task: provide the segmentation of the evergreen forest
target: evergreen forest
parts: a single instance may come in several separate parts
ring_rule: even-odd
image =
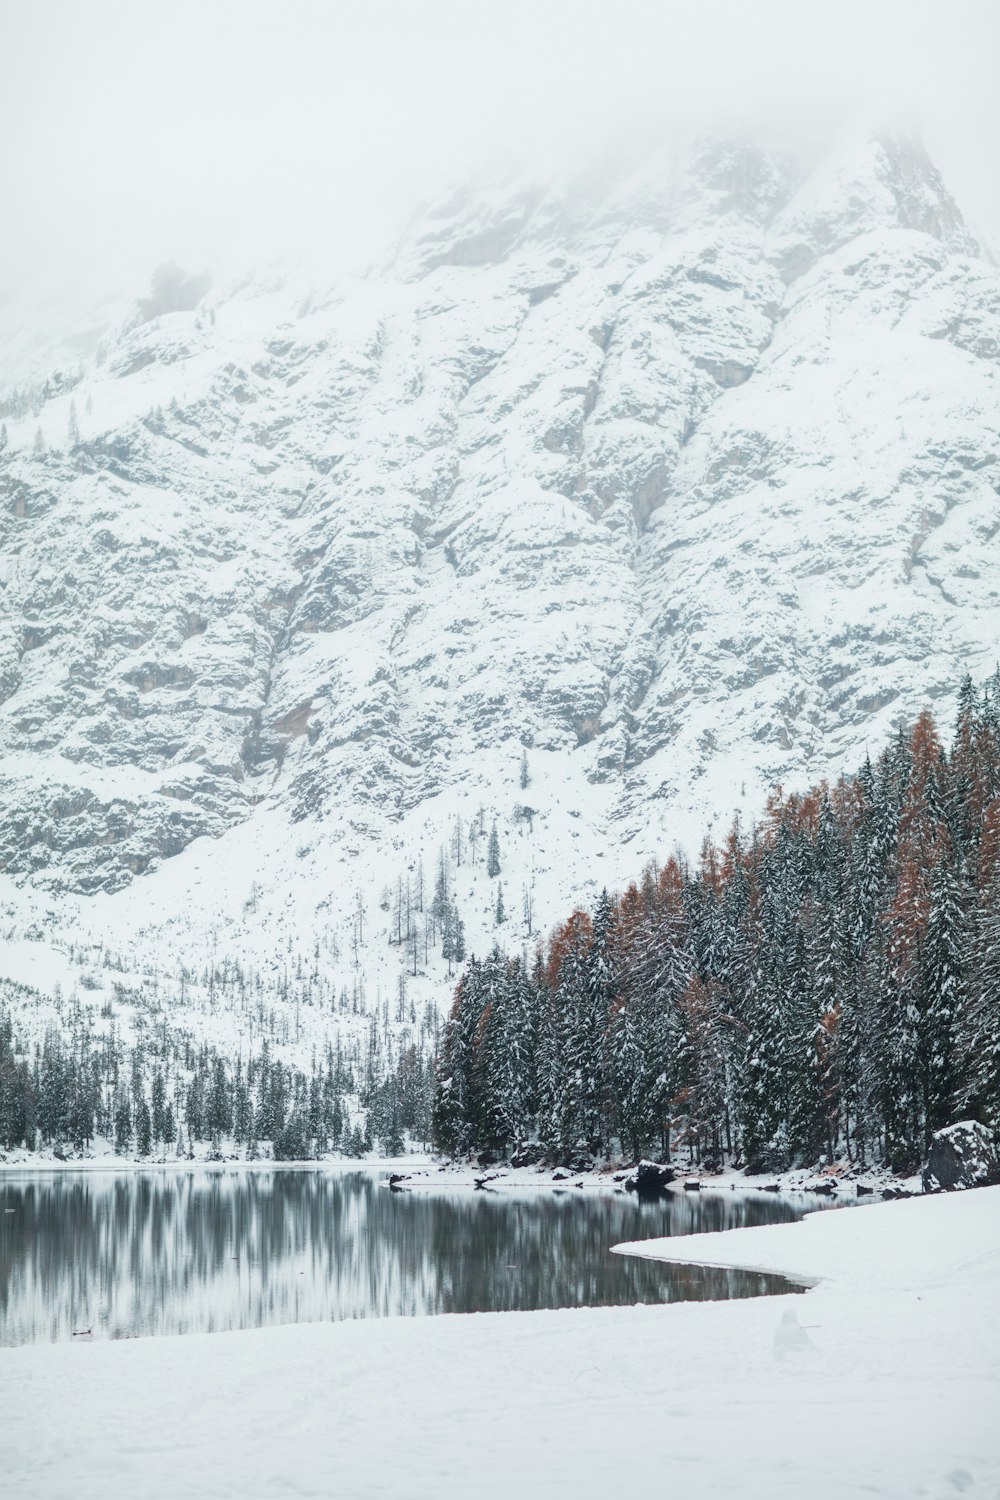
[[[938,1128],[970,1116],[994,1125],[1000,1114],[1000,672],[980,691],[965,678],[949,748],[929,710],[851,775],[802,795],[773,792],[761,823],[748,832],[735,824],[720,848],[707,839],[694,866],[675,856],[614,898],[603,892],[592,911],[576,909],[532,958],[494,951],[467,964],[439,1048],[432,1124],[435,1142],[445,1153],[510,1153],[537,1141],[548,1160],[580,1165],[602,1158],[678,1152],[707,1169],[729,1163],[765,1172],[838,1159],[912,1172]]]
[[[18,1034],[3,998],[41,999],[6,981],[0,985],[0,1150],[51,1150],[56,1154],[87,1155],[98,1138],[108,1141],[119,1156],[157,1159],[200,1156],[306,1160],[332,1152],[359,1157],[377,1148],[388,1156],[402,1153],[406,1138],[425,1144],[429,1139],[434,1017],[399,1040],[391,1031],[387,1013],[368,1015],[363,1040],[314,1052],[306,1068],[282,1059],[280,1046],[267,1035],[247,1056],[201,1042],[163,1022],[147,1025],[141,1012],[133,1016],[133,1037],[127,1041],[117,1025],[98,1031],[91,1013],[76,1002],[64,1003],[64,1015],[35,1043]]]

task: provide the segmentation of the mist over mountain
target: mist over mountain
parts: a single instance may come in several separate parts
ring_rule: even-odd
[[[242,925],[251,887],[255,929],[315,921],[319,904],[347,931],[358,896],[374,911],[400,872],[495,818],[511,844],[511,878],[535,903],[528,931],[674,848],[694,846],[706,824],[757,816],[771,784],[801,785],[850,770],[893,725],[992,669],[1000,632],[1000,456],[997,449],[1000,283],[926,152],[906,137],[847,138],[816,159],[717,133],[617,172],[469,188],[423,211],[377,268],[325,285],[278,265],[234,280],[165,265],[90,351],[3,395],[0,860],[9,887],[65,899],[118,892],[115,921],[144,925],[188,910],[194,881],[196,923]],[[469,896],[486,940],[494,893]]]

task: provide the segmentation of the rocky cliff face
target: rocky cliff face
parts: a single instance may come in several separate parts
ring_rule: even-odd
[[[361,887],[412,821],[465,789],[512,804],[522,746],[546,787],[554,850],[545,882],[555,916],[606,854],[623,872],[739,806],[751,816],[770,781],[798,782],[850,768],[895,719],[952,690],[961,672],[992,669],[1000,622],[1000,276],[979,254],[932,165],[911,146],[876,140],[840,153],[815,170],[743,143],[710,145],[619,179],[465,194],[411,225],[390,265],[320,294],[277,272],[222,286],[165,275],[73,377],[50,381],[27,414],[14,402],[0,464],[0,867],[11,879],[79,893],[119,890],[205,836],[240,853],[256,883],[267,886],[276,844],[293,841],[322,858],[357,857]]]

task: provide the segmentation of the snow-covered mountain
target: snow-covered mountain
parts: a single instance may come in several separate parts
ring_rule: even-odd
[[[817,167],[744,142],[713,140],[623,174],[459,194],[411,224],[387,265],[327,288],[278,270],[221,283],[166,270],[73,373],[5,397],[7,447],[0,457],[0,863],[11,914],[72,910],[93,932],[226,932],[235,946],[328,928],[348,944],[362,915],[388,932],[397,885],[455,842],[451,875],[476,947],[488,938],[497,892],[468,833],[499,825],[511,937],[519,938],[715,824],[756,814],[771,783],[800,784],[847,770],[901,718],[952,692],[961,673],[992,670],[1000,637],[1000,274],[974,242],[932,164],[911,144],[884,138],[842,146]]]

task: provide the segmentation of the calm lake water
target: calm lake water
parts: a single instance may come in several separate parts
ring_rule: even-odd
[[[286,1323],[372,1317],[723,1299],[799,1290],[778,1276],[669,1265],[609,1253],[621,1241],[792,1220],[817,1203],[762,1195],[692,1194],[642,1204],[630,1195],[548,1190],[512,1195],[451,1190],[392,1193],[371,1174],[292,1170],[221,1172],[192,1168],[161,1172],[23,1173],[0,1175],[0,1345],[60,1341],[88,1328],[95,1339],[239,1329]]]

